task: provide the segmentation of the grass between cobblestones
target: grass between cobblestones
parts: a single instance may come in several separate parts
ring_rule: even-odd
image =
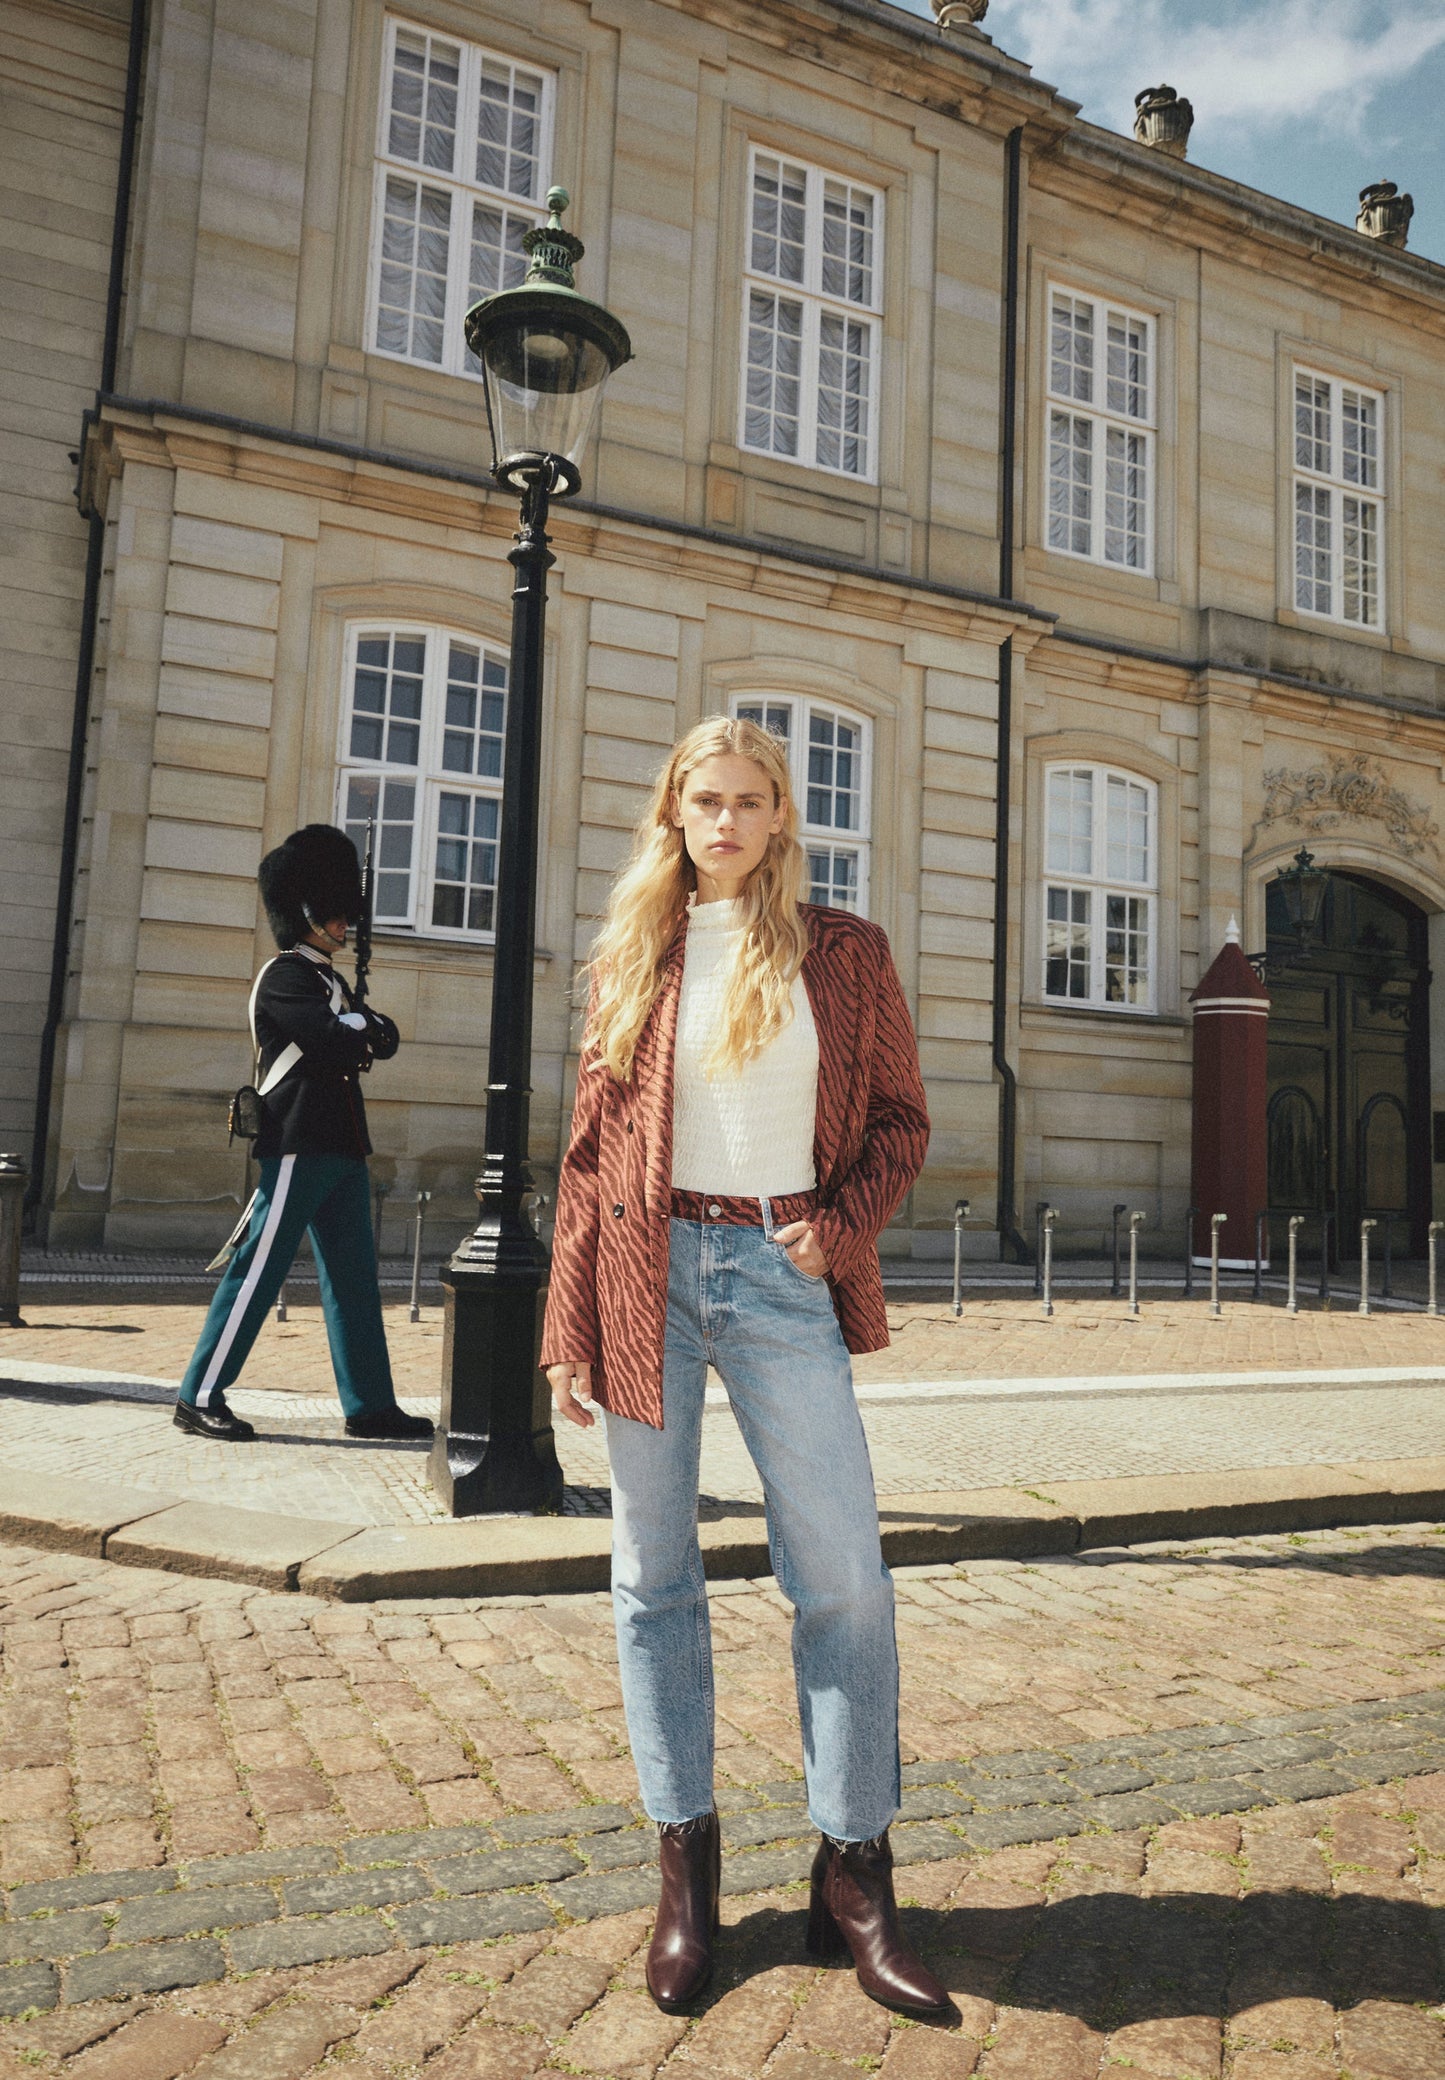
[[[0,1553],[0,1875],[7,1911],[0,1923],[0,2077],[64,2070],[87,2080],[291,2080],[336,2069],[364,2080],[504,2080],[542,2070],[617,2079],[658,2073],[825,2080],[862,2068],[895,2080],[1069,2080],[1127,2070],[1157,2080],[1440,2080],[1445,2068],[1439,1927],[1445,1902],[1445,1534],[1420,1526],[898,1571],[906,1798],[895,1838],[914,1936],[956,1993],[962,2025],[949,2033],[892,2019],[861,1996],[850,1973],[803,1963],[803,1877],[812,1849],[799,1783],[785,1605],[772,1583],[718,1584],[719,1782],[728,1854],[718,1982],[695,2018],[663,2018],[644,1996],[640,1963],[657,1882],[622,1729],[607,1602],[594,1596],[343,1606],[13,1549]]]

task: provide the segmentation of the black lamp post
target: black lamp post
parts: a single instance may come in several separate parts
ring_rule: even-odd
[[[521,523],[509,559],[516,573],[505,731],[485,1151],[476,1187],[481,1218],[441,1273],[446,1296],[441,1419],[431,1455],[431,1480],[456,1517],[495,1512],[549,1512],[561,1507],[562,1477],[553,1442],[547,1386],[535,1362],[549,1261],[526,1211],[532,1188],[528,1151],[546,574],[553,562],[546,529],[550,499],[574,494],[580,485],[579,460],[596,417],[603,381],[632,355],[627,331],[605,309],[578,294],[571,271],[585,249],[559,222],[569,197],[558,187],[548,193],[549,220],[523,240],[530,259],[524,283],[476,303],[465,316],[466,341],[482,362],[496,481],[521,496]]]

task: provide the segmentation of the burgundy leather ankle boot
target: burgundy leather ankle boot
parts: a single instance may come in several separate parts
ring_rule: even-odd
[[[712,1944],[717,1931],[720,1878],[720,1830],[716,1811],[682,1823],[663,1823],[658,1827],[662,1891],[646,1969],[647,1986],[656,2004],[669,2014],[684,2010],[705,1987],[712,1973]]]
[[[891,2009],[913,2016],[939,2019],[958,2014],[947,1991],[907,1946],[899,1930],[892,1874],[892,1853],[886,1831],[871,1841],[839,1843],[824,1835],[813,1864],[807,1947],[810,1958],[825,1959],[851,1954],[861,1988],[874,2000]]]

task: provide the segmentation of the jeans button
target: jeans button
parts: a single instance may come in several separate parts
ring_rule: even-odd
[[[720,1205],[716,1203],[711,1203],[707,1209],[710,1216],[716,1219],[721,1217],[722,1209]]]

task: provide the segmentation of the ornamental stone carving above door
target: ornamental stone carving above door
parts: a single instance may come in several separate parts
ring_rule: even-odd
[[[1314,835],[1337,831],[1348,822],[1373,821],[1382,825],[1388,842],[1406,858],[1428,852],[1438,857],[1440,830],[1427,807],[1393,784],[1382,767],[1361,753],[1349,758],[1331,756],[1328,767],[1294,770],[1282,767],[1265,770],[1265,804],[1254,835],[1274,821],[1291,821]]]

